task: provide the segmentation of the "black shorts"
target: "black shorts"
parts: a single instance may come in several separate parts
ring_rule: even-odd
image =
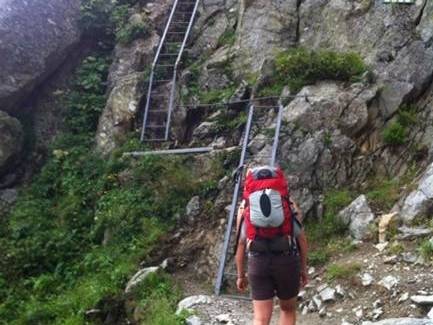
[[[300,278],[300,260],[298,255],[279,255],[265,254],[249,253],[248,262],[248,276],[251,287],[252,295],[253,300],[267,300],[272,299],[275,295],[281,300],[287,300],[295,297],[299,294]]]

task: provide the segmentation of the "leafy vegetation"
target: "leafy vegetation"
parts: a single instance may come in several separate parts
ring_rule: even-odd
[[[331,281],[335,279],[349,279],[354,276],[361,270],[361,265],[358,263],[348,263],[346,264],[332,264],[327,267],[326,273],[326,277],[327,281]]]
[[[139,262],[143,260],[154,247],[161,235],[170,229],[172,215],[183,211],[188,199],[194,194],[207,193],[212,187],[209,180],[202,180],[193,175],[188,159],[164,159],[160,157],[148,157],[138,160],[123,159],[121,153],[126,149],[136,145],[132,140],[107,158],[94,151],[93,141],[99,115],[104,105],[105,81],[108,68],[108,60],[98,55],[87,58],[77,70],[73,87],[65,100],[67,111],[65,118],[66,131],[60,135],[52,146],[50,155],[44,167],[27,188],[23,189],[15,207],[7,218],[2,218],[0,222],[0,244],[2,251],[0,261],[0,321],[10,324],[85,324],[85,311],[112,299],[119,299],[128,278],[137,270]],[[142,299],[147,324],[181,324],[173,315],[174,301],[172,295],[175,290],[171,282],[165,280],[159,284],[155,281],[149,284],[146,292],[155,291]]]
[[[383,138],[385,143],[389,145],[395,146],[404,144],[406,142],[407,138],[407,131],[405,127],[400,124],[400,122],[396,121],[388,125],[383,131]]]
[[[323,80],[354,81],[360,78],[367,68],[363,61],[357,53],[340,53],[327,50],[310,51],[303,48],[298,48],[282,52],[277,55],[275,61],[275,73],[268,85],[262,88],[260,92],[260,96],[280,95],[283,87],[287,85],[292,92],[297,92],[305,85],[313,84],[318,81]]]
[[[234,29],[230,28],[228,28],[220,37],[218,40],[217,47],[228,46],[233,46],[236,40],[236,34]]]
[[[433,260],[433,240],[431,239],[429,240],[424,240],[420,245],[418,249],[422,257],[427,261]]]
[[[325,214],[322,220],[307,222],[305,227],[308,239],[311,244],[308,260],[311,265],[322,265],[326,263],[332,255],[340,253],[352,251],[355,247],[351,242],[345,239],[345,235],[347,234],[347,225],[343,223],[343,221],[337,217],[337,213],[351,202],[353,198],[352,194],[347,190],[337,190],[326,193],[324,202],[325,208]]]
[[[382,134],[385,143],[392,146],[396,146],[404,144],[407,142],[408,138],[409,129],[417,123],[417,107],[409,105],[405,105],[399,109],[397,115],[397,119],[391,123],[384,129]]]
[[[225,108],[215,119],[215,124],[213,127],[213,132],[220,134],[230,133],[237,129],[243,126],[247,121],[247,114],[245,111],[237,112],[229,111]]]
[[[81,0],[81,15],[80,24],[84,32],[91,37],[95,36],[94,34],[108,38],[115,38],[117,42],[127,44],[140,37],[144,37],[148,34],[150,22],[145,20],[141,16],[141,19],[130,20],[131,8],[137,1],[135,0],[111,1],[99,0]]]
[[[199,99],[201,103],[208,104],[213,104],[221,102],[226,101],[232,97],[236,90],[236,85],[232,85],[222,89],[217,89],[205,91],[200,91],[198,94]]]

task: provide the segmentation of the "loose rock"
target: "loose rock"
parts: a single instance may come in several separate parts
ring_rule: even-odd
[[[367,199],[365,195],[361,195],[355,200],[347,207],[339,213],[339,216],[342,221],[349,225],[349,229],[352,236],[356,239],[361,240],[367,238],[370,230],[369,226],[374,222],[375,217],[370,208],[368,204]]]
[[[366,322],[362,322],[362,325],[433,325],[433,321],[426,319],[405,318],[397,318],[393,319],[388,319],[377,322],[372,322],[368,321]]]
[[[394,288],[399,283],[399,279],[397,277],[391,275],[384,277],[379,283],[379,285],[381,285],[387,289],[390,290]]]
[[[420,305],[433,305],[433,295],[428,296],[426,295],[414,295],[416,296],[411,296],[411,300],[417,304]]]
[[[369,286],[373,283],[374,279],[371,274],[367,273],[364,273],[361,277],[362,285],[365,287]]]
[[[198,317],[194,315],[190,316],[186,319],[186,325],[202,325],[201,319]]]

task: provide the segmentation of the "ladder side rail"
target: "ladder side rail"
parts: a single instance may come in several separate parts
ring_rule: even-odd
[[[178,0],[174,0],[174,3],[167,22],[162,36],[159,43],[153,62],[151,67],[151,71],[149,81],[148,90],[145,109],[143,117],[143,121],[140,140],[143,141],[144,139],[145,131],[150,104],[150,100],[152,89],[155,68],[159,58],[162,47],[164,43],[176,9],[177,8]]]
[[[242,175],[239,175],[238,179],[236,180],[235,189],[233,194],[231,208],[223,244],[217,276],[215,287],[215,294],[218,295],[220,294],[224,273],[227,256],[228,248],[230,240],[234,219],[241,185]],[[249,140],[249,136],[251,128],[254,110],[254,105],[250,105],[248,117],[242,149],[241,155],[238,168],[242,168],[243,167],[245,160],[246,153]]]
[[[176,86],[177,76],[177,70],[181,60],[183,53],[191,31],[195,18],[200,0],[196,0],[192,14],[189,22],[188,27],[183,40],[181,47],[180,47],[178,56],[174,66],[174,69],[171,89],[170,93],[169,106],[168,114],[166,123],[165,138],[166,142],[168,140],[171,121],[171,117],[173,109]]]
[[[272,150],[272,153],[270,166],[274,167],[276,163],[278,149],[279,143],[279,139],[281,127],[281,123],[283,110],[283,106],[281,102],[280,101],[278,111],[277,120],[274,138]]]

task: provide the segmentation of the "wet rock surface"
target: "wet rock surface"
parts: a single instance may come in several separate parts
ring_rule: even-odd
[[[63,62],[73,47],[77,45],[80,38],[80,31],[78,25],[80,0],[36,0],[32,1],[16,0],[2,0],[0,8],[0,109],[9,111],[20,112],[20,107],[15,105],[26,99],[27,95]]]

